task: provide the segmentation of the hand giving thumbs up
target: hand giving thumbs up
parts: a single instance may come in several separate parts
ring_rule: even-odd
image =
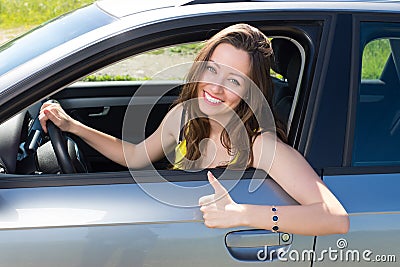
[[[244,207],[239,204],[235,203],[230,196],[228,192],[222,185],[214,176],[210,171],[207,174],[210,183],[214,189],[215,193],[211,195],[204,196],[199,199],[200,210],[202,211],[203,215],[204,222],[207,227],[214,228],[226,228],[235,227],[243,224],[244,214]]]

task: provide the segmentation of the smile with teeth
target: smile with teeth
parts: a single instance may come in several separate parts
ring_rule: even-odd
[[[204,91],[204,93],[206,100],[214,104],[218,104],[222,102],[222,100],[212,97],[210,94]]]

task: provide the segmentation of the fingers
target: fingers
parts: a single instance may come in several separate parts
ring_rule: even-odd
[[[200,209],[200,210],[203,214],[204,215],[213,211],[218,210],[216,205],[215,203],[211,203],[213,204],[205,205],[201,206]]]
[[[43,103],[40,109],[40,111],[41,111],[48,107],[52,105],[55,105],[55,103],[46,102],[44,103]]]
[[[204,196],[199,199],[200,210],[203,214],[204,223],[207,227],[212,228],[225,228],[232,227],[232,225],[235,225],[235,220],[232,220],[232,216],[235,215],[238,205],[233,201],[228,192],[222,185],[214,176],[211,172],[208,172],[207,175],[209,181],[215,191],[215,194],[209,195]]]
[[[59,126],[60,117],[55,114],[58,114],[58,110],[62,108],[61,107],[59,104],[53,103],[44,103],[41,108],[40,110],[39,119],[41,126],[45,133],[47,133],[47,128],[46,126],[47,120],[51,120],[55,125]]]
[[[215,196],[213,193],[212,195],[208,195],[204,196],[199,199],[199,205],[202,206],[208,205],[214,202]]]
[[[220,219],[217,213],[216,215],[210,208],[206,207],[205,209],[209,209],[211,210],[204,211],[203,214],[204,225],[209,228],[224,228],[220,226],[222,224],[218,222],[220,221]]]
[[[46,115],[45,114],[41,112],[39,115],[39,121],[44,132],[47,133],[47,130],[46,123],[48,119]]]

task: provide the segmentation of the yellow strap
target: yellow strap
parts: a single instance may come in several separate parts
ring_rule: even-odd
[[[179,142],[175,148],[175,159],[174,164],[172,169],[176,170],[180,170],[182,169],[181,166],[180,166],[183,159],[187,152],[186,143],[186,139],[184,139],[180,142]],[[230,163],[229,161],[228,165],[231,165],[236,163],[238,159],[239,155],[239,153],[237,153]]]
[[[180,165],[180,164],[187,152],[186,145],[186,140],[184,139],[180,142],[179,142],[175,148],[175,160],[174,162],[173,169],[180,170],[178,169],[182,169]]]

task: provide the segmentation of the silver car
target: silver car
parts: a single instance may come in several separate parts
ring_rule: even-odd
[[[0,47],[0,267],[55,266],[59,267],[142,266],[314,266],[349,265],[398,266],[400,227],[400,31],[400,1],[203,1],[199,0],[141,1],[103,0],[55,19]],[[154,52],[205,40],[224,27],[239,22],[245,22],[258,27],[272,39],[276,62],[274,82],[275,90],[273,108],[280,119],[286,123],[290,144],[302,153],[347,210],[351,224],[347,235],[305,236],[271,232],[263,229],[211,229],[204,226],[197,202],[200,196],[212,193],[212,189],[208,184],[205,170],[194,172],[171,170],[167,158],[143,170],[129,170],[115,164],[91,149],[80,139],[54,129],[50,137],[45,135],[38,122],[38,112],[42,102],[51,99],[59,101],[68,113],[92,127],[133,142],[140,141],[154,131],[179,93],[182,76],[173,67],[179,64]],[[241,203],[287,205],[298,205],[266,173],[252,169],[243,172],[214,169],[215,176],[221,176],[223,185],[229,188],[233,199]],[[138,80],[110,81],[118,76],[140,75],[143,56],[155,71],[149,81],[147,75]],[[84,77],[103,77],[108,74],[108,81],[83,82]],[[371,75],[367,70],[371,65],[378,66]],[[132,127],[124,127],[128,117]]]

